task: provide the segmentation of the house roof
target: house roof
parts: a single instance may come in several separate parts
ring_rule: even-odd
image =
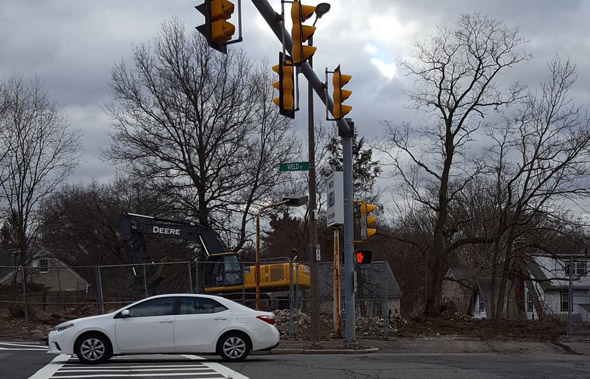
[[[544,290],[558,289],[547,277],[539,265],[533,260],[528,260],[523,263],[525,264],[531,275],[540,286]]]
[[[17,249],[0,249],[0,283],[2,283],[14,274],[15,268],[19,266],[19,253]],[[80,280],[88,284],[88,281],[64,262],[55,257],[55,255],[46,249],[42,248],[38,248],[36,249],[31,249],[27,250],[27,254],[26,265],[30,264],[30,262],[36,258],[48,257],[53,258],[57,261],[59,265],[67,269]]]

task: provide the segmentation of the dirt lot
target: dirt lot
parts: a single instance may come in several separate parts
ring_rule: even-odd
[[[451,317],[431,319],[416,318],[408,320],[398,317],[389,320],[388,331],[388,338],[412,338],[434,336],[454,336],[480,340],[554,341],[566,335],[566,325],[563,320],[533,321],[503,321],[475,320],[464,317]],[[30,322],[28,331],[23,317],[12,315],[7,312],[0,313],[0,339],[7,340],[43,340],[50,329],[62,321],[60,315],[39,311],[30,316]],[[384,333],[383,319],[377,318],[358,318],[356,324],[357,330],[356,334],[358,338],[373,337],[383,337]],[[296,313],[293,318],[292,331],[295,339],[304,340],[310,338],[311,332],[311,324],[310,315],[303,313]],[[332,320],[331,315],[321,315],[321,339],[326,340],[335,337],[332,326]],[[281,332],[283,339],[288,337],[288,311],[277,311],[277,326]],[[68,318],[81,317],[94,313],[89,309],[71,309]],[[577,333],[590,333],[590,325],[576,324],[573,330]]]
[[[389,320],[388,331],[388,338],[411,338],[435,336],[451,336],[482,340],[506,340],[529,341],[556,341],[567,334],[566,324],[564,320],[528,321],[513,321],[505,320],[501,321],[477,320],[459,316],[460,317],[424,318],[417,318],[409,320],[398,317]],[[356,323],[356,334],[358,338],[371,337],[384,337],[384,331],[383,318],[357,318]],[[293,333],[296,339],[304,339],[309,338],[311,331],[311,324],[309,314],[296,314],[294,318]],[[321,338],[327,340],[334,337],[331,315],[322,315]],[[288,327],[288,313],[280,311],[277,316],[277,325],[283,336],[287,337]],[[579,333],[590,333],[590,325],[576,324],[573,331]]]

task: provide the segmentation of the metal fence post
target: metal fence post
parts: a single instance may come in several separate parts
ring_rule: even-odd
[[[388,329],[389,325],[388,308],[389,305],[388,300],[388,288],[387,263],[383,262],[380,266],[382,271],[384,288],[383,293],[383,304],[382,311],[384,322],[384,332],[383,339],[386,340],[388,339]]]
[[[293,290],[294,292],[293,285],[293,261],[290,257],[289,260],[289,306],[288,333],[288,337],[290,338],[292,337],[293,319]]]
[[[146,299],[148,296],[147,279],[146,268],[145,264],[143,265],[142,266],[143,270],[144,286],[144,292]]]
[[[65,304],[64,295],[62,289],[61,281],[60,272],[59,268],[56,267],[58,284],[60,304],[61,306],[61,315],[62,319],[65,318]]]
[[[242,305],[248,305],[246,304],[245,285],[245,263],[241,262],[240,264],[242,279],[242,289],[241,293],[242,299]]]
[[[98,266],[95,266],[96,276],[96,291],[99,310],[99,314],[104,314],[104,306],[103,291],[101,279],[101,275],[100,266],[96,265]]]
[[[567,325],[567,335],[568,341],[572,334],[572,319],[573,297],[573,282],[572,278],[573,270],[573,257],[570,257],[569,264],[569,268],[568,272],[569,276],[568,302]]]
[[[188,263],[187,261],[188,267],[188,278],[190,290],[189,290],[191,294],[195,292],[193,291],[192,278],[191,265],[190,260]]]
[[[199,282],[199,261],[197,258],[195,261],[195,289],[197,294],[200,293]]]
[[[30,338],[30,327],[28,311],[27,298],[26,283],[26,279],[25,268],[22,266],[20,266],[21,271],[22,275],[22,280],[23,302],[23,306],[25,319],[26,331],[27,338]]]

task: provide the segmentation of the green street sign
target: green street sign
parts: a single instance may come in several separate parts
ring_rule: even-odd
[[[288,171],[305,171],[309,170],[309,162],[292,162],[290,163],[280,163],[280,165],[279,169],[281,172]]]

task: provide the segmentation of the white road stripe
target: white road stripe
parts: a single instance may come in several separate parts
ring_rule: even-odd
[[[207,362],[202,362],[205,366],[209,367],[222,375],[226,378],[237,379],[249,379],[249,378],[235,371],[230,369],[227,367],[217,363],[213,362]],[[201,357],[193,355],[183,355],[190,359],[202,359]]]
[[[33,343],[29,344],[20,343],[12,342],[0,342],[0,345],[15,346],[32,348],[43,349],[48,349],[48,347],[44,345],[34,344]]]
[[[198,366],[193,364],[188,363],[184,365],[154,365],[156,366],[148,365],[130,366],[126,365],[108,366],[110,365],[92,366],[94,371],[96,369],[103,370],[130,370],[153,369],[203,369],[207,369],[200,362]],[[79,366],[75,366],[65,365],[60,371],[73,371],[80,370],[89,369],[89,365]]]
[[[61,354],[56,357],[48,364],[39,370],[32,376],[28,379],[45,379],[49,378],[56,372],[69,360],[70,356],[66,354]]]
[[[92,378],[100,378],[119,377],[123,376],[128,377],[181,377],[187,377],[187,373],[139,373],[137,374],[129,374],[125,375],[117,374],[102,374],[80,375],[64,375],[54,376],[55,379],[60,378],[69,379]],[[194,373],[188,374],[192,377],[206,378],[211,375],[217,373],[211,372],[206,373]]]
[[[108,372],[106,371],[115,372],[119,371],[130,372],[153,371],[166,371],[164,370],[173,371],[211,371],[211,369],[205,366],[201,367],[188,367],[186,366],[181,368],[175,367],[162,366],[157,368],[134,368],[118,367],[114,368],[96,367],[86,369],[78,368],[73,369],[66,367],[64,367],[58,371],[61,373],[80,372]]]
[[[5,351],[41,351],[45,352],[47,350],[42,349],[30,348],[6,348],[0,347],[0,350]]]

